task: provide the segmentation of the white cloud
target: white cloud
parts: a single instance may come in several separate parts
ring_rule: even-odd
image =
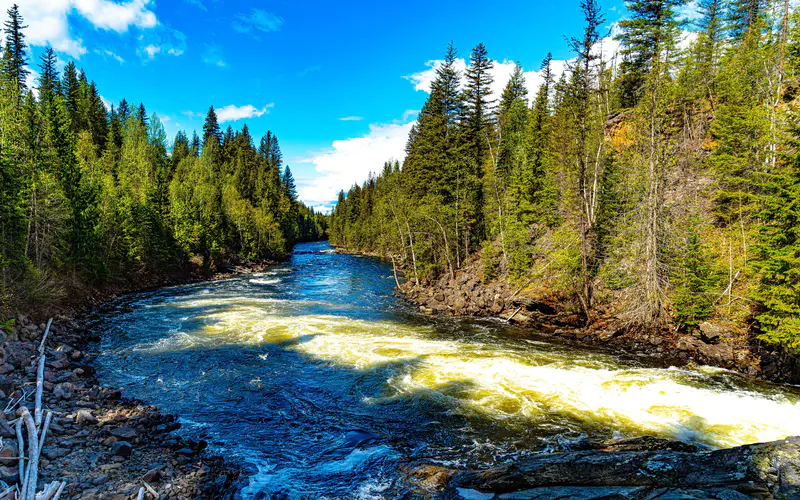
[[[150,0],[132,0],[121,4],[106,0],[72,0],[75,9],[97,28],[115,31],[119,33],[124,33],[132,26],[143,28],[152,28],[158,24],[156,16],[148,7]]]
[[[331,211],[333,207],[330,205],[323,205],[325,204],[321,205],[313,206],[312,208],[316,213],[329,214],[330,214]]]
[[[153,59],[155,55],[161,52],[161,47],[151,44],[146,46],[145,46],[143,50],[147,54],[149,59]]]
[[[231,121],[235,121],[248,118],[259,117],[269,112],[270,108],[274,107],[274,103],[270,103],[259,109],[251,104],[249,104],[242,106],[228,105],[216,110],[217,118],[220,123]]]
[[[690,22],[695,22],[701,18],[702,14],[699,9],[699,4],[698,0],[692,0],[679,7],[678,12],[678,18]]]
[[[15,3],[19,3],[19,9],[28,27],[25,34],[29,43],[34,46],[50,45],[58,52],[78,58],[87,52],[80,37],[70,31],[69,16],[76,15],[83,17],[96,28],[123,33],[133,26],[142,29],[154,28],[158,23],[156,15],[150,8],[151,0],[135,0],[119,3],[108,0],[27,0],[23,2],[16,0],[0,0],[0,9],[3,13]]]
[[[28,68],[29,72],[26,78],[26,84],[27,88],[32,90],[34,96],[38,98],[38,81],[41,74],[32,68]]]
[[[335,198],[340,189],[348,190],[355,182],[362,183],[370,172],[380,172],[385,161],[392,159],[402,161],[405,156],[405,147],[408,135],[414,122],[405,123],[371,124],[369,133],[360,137],[343,140],[334,141],[330,150],[301,161],[314,164],[317,175],[312,179],[299,179],[298,188],[300,198],[308,205],[327,205]]]
[[[512,61],[504,60],[502,61],[493,61],[493,67],[490,73],[493,79],[492,88],[493,98],[498,99],[512,74],[516,63]],[[416,90],[430,93],[431,85],[435,78],[437,69],[443,64],[444,60],[433,60],[426,63],[427,69],[404,77],[411,82]],[[619,43],[613,39],[613,30],[612,36],[604,38],[593,48],[606,60],[610,60],[619,48]],[[523,72],[529,94],[530,100],[544,80],[540,69]],[[554,59],[551,63],[551,70],[556,80],[566,70],[569,60],[558,60]],[[456,58],[454,68],[462,74],[462,80],[467,67],[467,61],[462,58]]]
[[[359,116],[346,116],[338,119],[341,121],[360,121],[364,119],[363,117]]]

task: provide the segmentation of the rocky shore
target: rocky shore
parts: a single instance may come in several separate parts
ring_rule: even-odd
[[[417,486],[418,493],[442,500],[468,499],[472,500],[511,499],[542,500],[569,499],[664,500],[706,499],[730,500],[754,498],[761,499],[779,499],[800,498],[800,438],[791,438],[777,442],[756,444],[709,452],[698,451],[691,445],[648,437],[619,440],[596,445],[596,449],[532,455],[510,464],[479,471],[457,471],[434,465],[424,464],[408,468],[406,473]]]
[[[98,340],[72,320],[61,318],[53,322],[45,349],[46,359],[44,378],[43,407],[53,413],[42,452],[39,470],[39,486],[56,480],[67,482],[61,498],[80,499],[134,499],[145,482],[164,499],[229,498],[239,487],[239,467],[204,453],[205,441],[185,440],[173,433],[180,427],[175,416],[163,414],[156,408],[126,397],[120,390],[100,386],[95,377],[94,356],[89,343]],[[16,431],[10,423],[17,418],[23,405],[33,410],[33,395],[37,377],[35,365],[44,327],[33,323],[24,316],[18,316],[12,331],[3,335],[0,351],[0,402],[6,409],[0,413],[0,435],[2,442],[0,453],[0,480],[11,486],[20,482]]]
[[[205,451],[207,443],[201,440],[185,440],[174,432],[180,428],[177,416],[162,413],[158,408],[125,396],[121,390],[101,386],[95,376],[94,362],[98,337],[85,328],[84,317],[103,303],[127,292],[228,277],[238,273],[260,271],[271,262],[232,267],[224,271],[207,274],[195,268],[169,275],[144,277],[135,283],[109,284],[102,288],[89,288],[60,303],[57,309],[47,312],[56,315],[46,343],[43,400],[44,409],[54,413],[43,448],[39,469],[39,488],[52,481],[66,481],[66,486],[60,497],[70,499],[133,499],[146,482],[162,499],[214,499],[233,498],[246,483],[242,464],[232,463]],[[20,313],[0,333],[0,410],[0,458],[0,492],[4,483],[12,487],[20,482],[18,462],[17,436],[12,424],[24,406],[33,411],[33,396],[37,379],[36,362],[45,326]],[[156,498],[149,491],[144,498]]]
[[[800,383],[800,358],[778,349],[755,342],[745,333],[729,328],[723,323],[705,322],[687,332],[669,328],[655,329],[636,326],[617,315],[615,310],[598,308],[588,324],[582,315],[564,308],[564,300],[544,292],[514,288],[502,281],[483,283],[478,268],[468,267],[457,272],[454,278],[446,276],[430,283],[416,285],[409,280],[401,286],[404,296],[427,314],[496,317],[520,326],[535,335],[558,338],[590,345],[602,345],[620,351],[642,353],[677,364],[697,363],[730,369],[747,375],[781,383]]]

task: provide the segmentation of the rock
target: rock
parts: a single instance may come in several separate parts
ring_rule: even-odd
[[[194,455],[196,452],[190,448],[183,448],[179,449],[175,452],[177,455],[190,456]]]
[[[19,468],[17,467],[0,466],[0,481],[2,481],[9,485],[14,484],[19,482]]]
[[[13,365],[9,363],[5,363],[1,365],[0,366],[0,374],[4,375],[5,374],[11,373],[14,369]]]
[[[6,394],[11,394],[15,389],[15,384],[13,380],[10,376],[6,375],[0,375],[0,390]]]
[[[427,490],[439,489],[443,488],[456,473],[457,471],[434,465],[422,465],[406,471],[408,475],[412,477],[418,485]]]
[[[496,315],[500,313],[504,310],[505,304],[504,299],[503,301],[502,297],[498,297],[492,305],[490,311],[492,314]]]
[[[635,451],[643,451],[666,450],[689,452],[693,452],[697,451],[697,447],[691,444],[648,436],[640,436],[642,437],[624,438],[605,442],[597,448],[610,452]]]
[[[86,409],[82,409],[77,412],[75,419],[76,423],[83,426],[90,425],[95,425],[98,423],[98,419],[94,416],[90,410]]]
[[[67,448],[58,447],[54,448],[50,447],[45,447],[43,453],[48,459],[53,460],[60,458],[67,455],[71,451]]]
[[[15,431],[11,427],[4,419],[0,423],[0,437],[6,438],[15,437],[16,435]]]
[[[7,361],[17,368],[23,368],[29,364],[34,351],[33,350],[31,345],[23,342],[16,341],[6,343]],[[3,391],[8,393],[11,391]]]
[[[157,469],[150,469],[142,478],[145,482],[150,483],[155,483],[160,482],[163,477],[161,470]]]
[[[69,400],[73,398],[75,394],[76,389],[75,385],[69,382],[64,382],[55,385],[53,391],[54,396],[60,399]]]
[[[711,363],[721,366],[730,366],[736,359],[733,347],[728,342],[721,342],[717,344],[709,344],[701,343],[697,348],[700,353]]]
[[[470,471],[458,474],[451,482],[451,486],[501,494],[519,492],[514,495],[504,495],[500,498],[556,498],[533,493],[547,489],[566,491],[570,488],[643,488],[642,492],[631,498],[702,498],[739,499],[746,495],[762,498],[800,498],[800,437],[792,437],[781,441],[749,445],[710,452],[692,452],[664,450],[608,452],[596,450],[534,455],[523,458],[515,463],[481,471]],[[697,496],[694,492],[682,497],[682,491],[714,490],[714,496]],[[574,496],[567,493],[558,497],[583,498],[601,498],[596,496]],[[627,498],[611,495],[603,498]]]
[[[96,478],[92,481],[92,485],[97,486],[99,486],[104,484],[109,481],[109,476],[104,474]]]
[[[16,453],[10,448],[7,447],[0,450],[0,465],[13,466],[19,462],[16,459]]]
[[[555,308],[546,303],[534,298],[522,296],[517,296],[512,299],[512,305],[516,307],[522,307],[530,311],[535,311],[545,315],[552,315],[556,313]]]
[[[699,326],[700,331],[704,340],[710,343],[714,343],[718,341],[723,332],[722,328],[718,326],[708,322],[702,322]]]
[[[110,433],[116,437],[124,440],[128,439],[132,439],[138,436],[138,432],[132,427],[122,426],[124,427],[119,427],[111,430]]]
[[[125,441],[119,441],[114,443],[111,447],[112,454],[117,457],[128,458],[131,456],[133,447],[131,444]]]

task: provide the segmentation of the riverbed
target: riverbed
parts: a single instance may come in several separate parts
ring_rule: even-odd
[[[452,468],[487,467],[544,451],[568,450],[587,440],[649,435],[693,443],[709,450],[800,435],[800,390],[753,381],[728,371],[709,367],[689,369],[662,365],[649,358],[618,354],[547,340],[499,321],[425,317],[395,295],[391,266],[371,258],[337,254],[325,243],[298,244],[290,260],[260,273],[130,295],[109,304],[97,313],[94,326],[103,335],[97,365],[101,382],[181,416],[183,434],[208,439],[213,451],[248,464],[253,473],[244,498],[393,498],[408,488],[402,465],[419,462],[440,464]]]

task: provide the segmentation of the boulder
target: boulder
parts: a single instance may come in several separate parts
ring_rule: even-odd
[[[708,322],[703,322],[699,324],[699,329],[702,335],[704,341],[711,343],[716,343],[722,335],[723,331],[721,327]]]
[[[535,311],[545,315],[552,315],[556,313],[555,308],[540,300],[529,297],[521,296],[516,296],[511,301],[513,306],[518,307],[522,307],[529,311]]]
[[[0,466],[0,481],[2,481],[9,485],[14,484],[19,482],[19,467]]]
[[[124,458],[128,458],[132,455],[133,446],[129,442],[123,441],[119,441],[112,444],[111,449],[113,455]]]
[[[83,426],[90,425],[96,425],[98,422],[98,420],[89,409],[82,409],[77,412],[75,419],[76,423]]]
[[[46,447],[43,451],[44,456],[50,460],[54,460],[62,457],[67,455],[70,451],[68,448],[56,447],[55,448],[51,447]]]
[[[145,482],[150,483],[156,483],[161,481],[163,477],[163,473],[159,469],[155,468],[149,470],[142,478]]]
[[[69,400],[73,398],[75,394],[76,386],[72,383],[68,382],[64,382],[55,385],[53,391],[54,396],[60,399],[65,400]]]
[[[800,437],[793,437],[780,441],[749,445],[709,452],[691,452],[669,449],[611,452],[595,450],[533,455],[521,459],[515,463],[480,471],[469,471],[458,474],[451,482],[451,487],[501,494],[500,498],[556,498],[538,493],[546,490],[565,492],[559,498],[599,498],[603,496],[576,496],[568,492],[572,488],[641,488],[640,492],[631,498],[721,498],[736,499],[751,496],[759,498],[800,498]],[[697,496],[693,493],[683,497],[681,491],[715,491],[713,496]],[[606,496],[604,498],[629,498],[624,496]]]
[[[123,426],[123,427],[114,428],[110,432],[113,436],[124,440],[128,439],[132,439],[138,436],[138,432],[132,427]]]

